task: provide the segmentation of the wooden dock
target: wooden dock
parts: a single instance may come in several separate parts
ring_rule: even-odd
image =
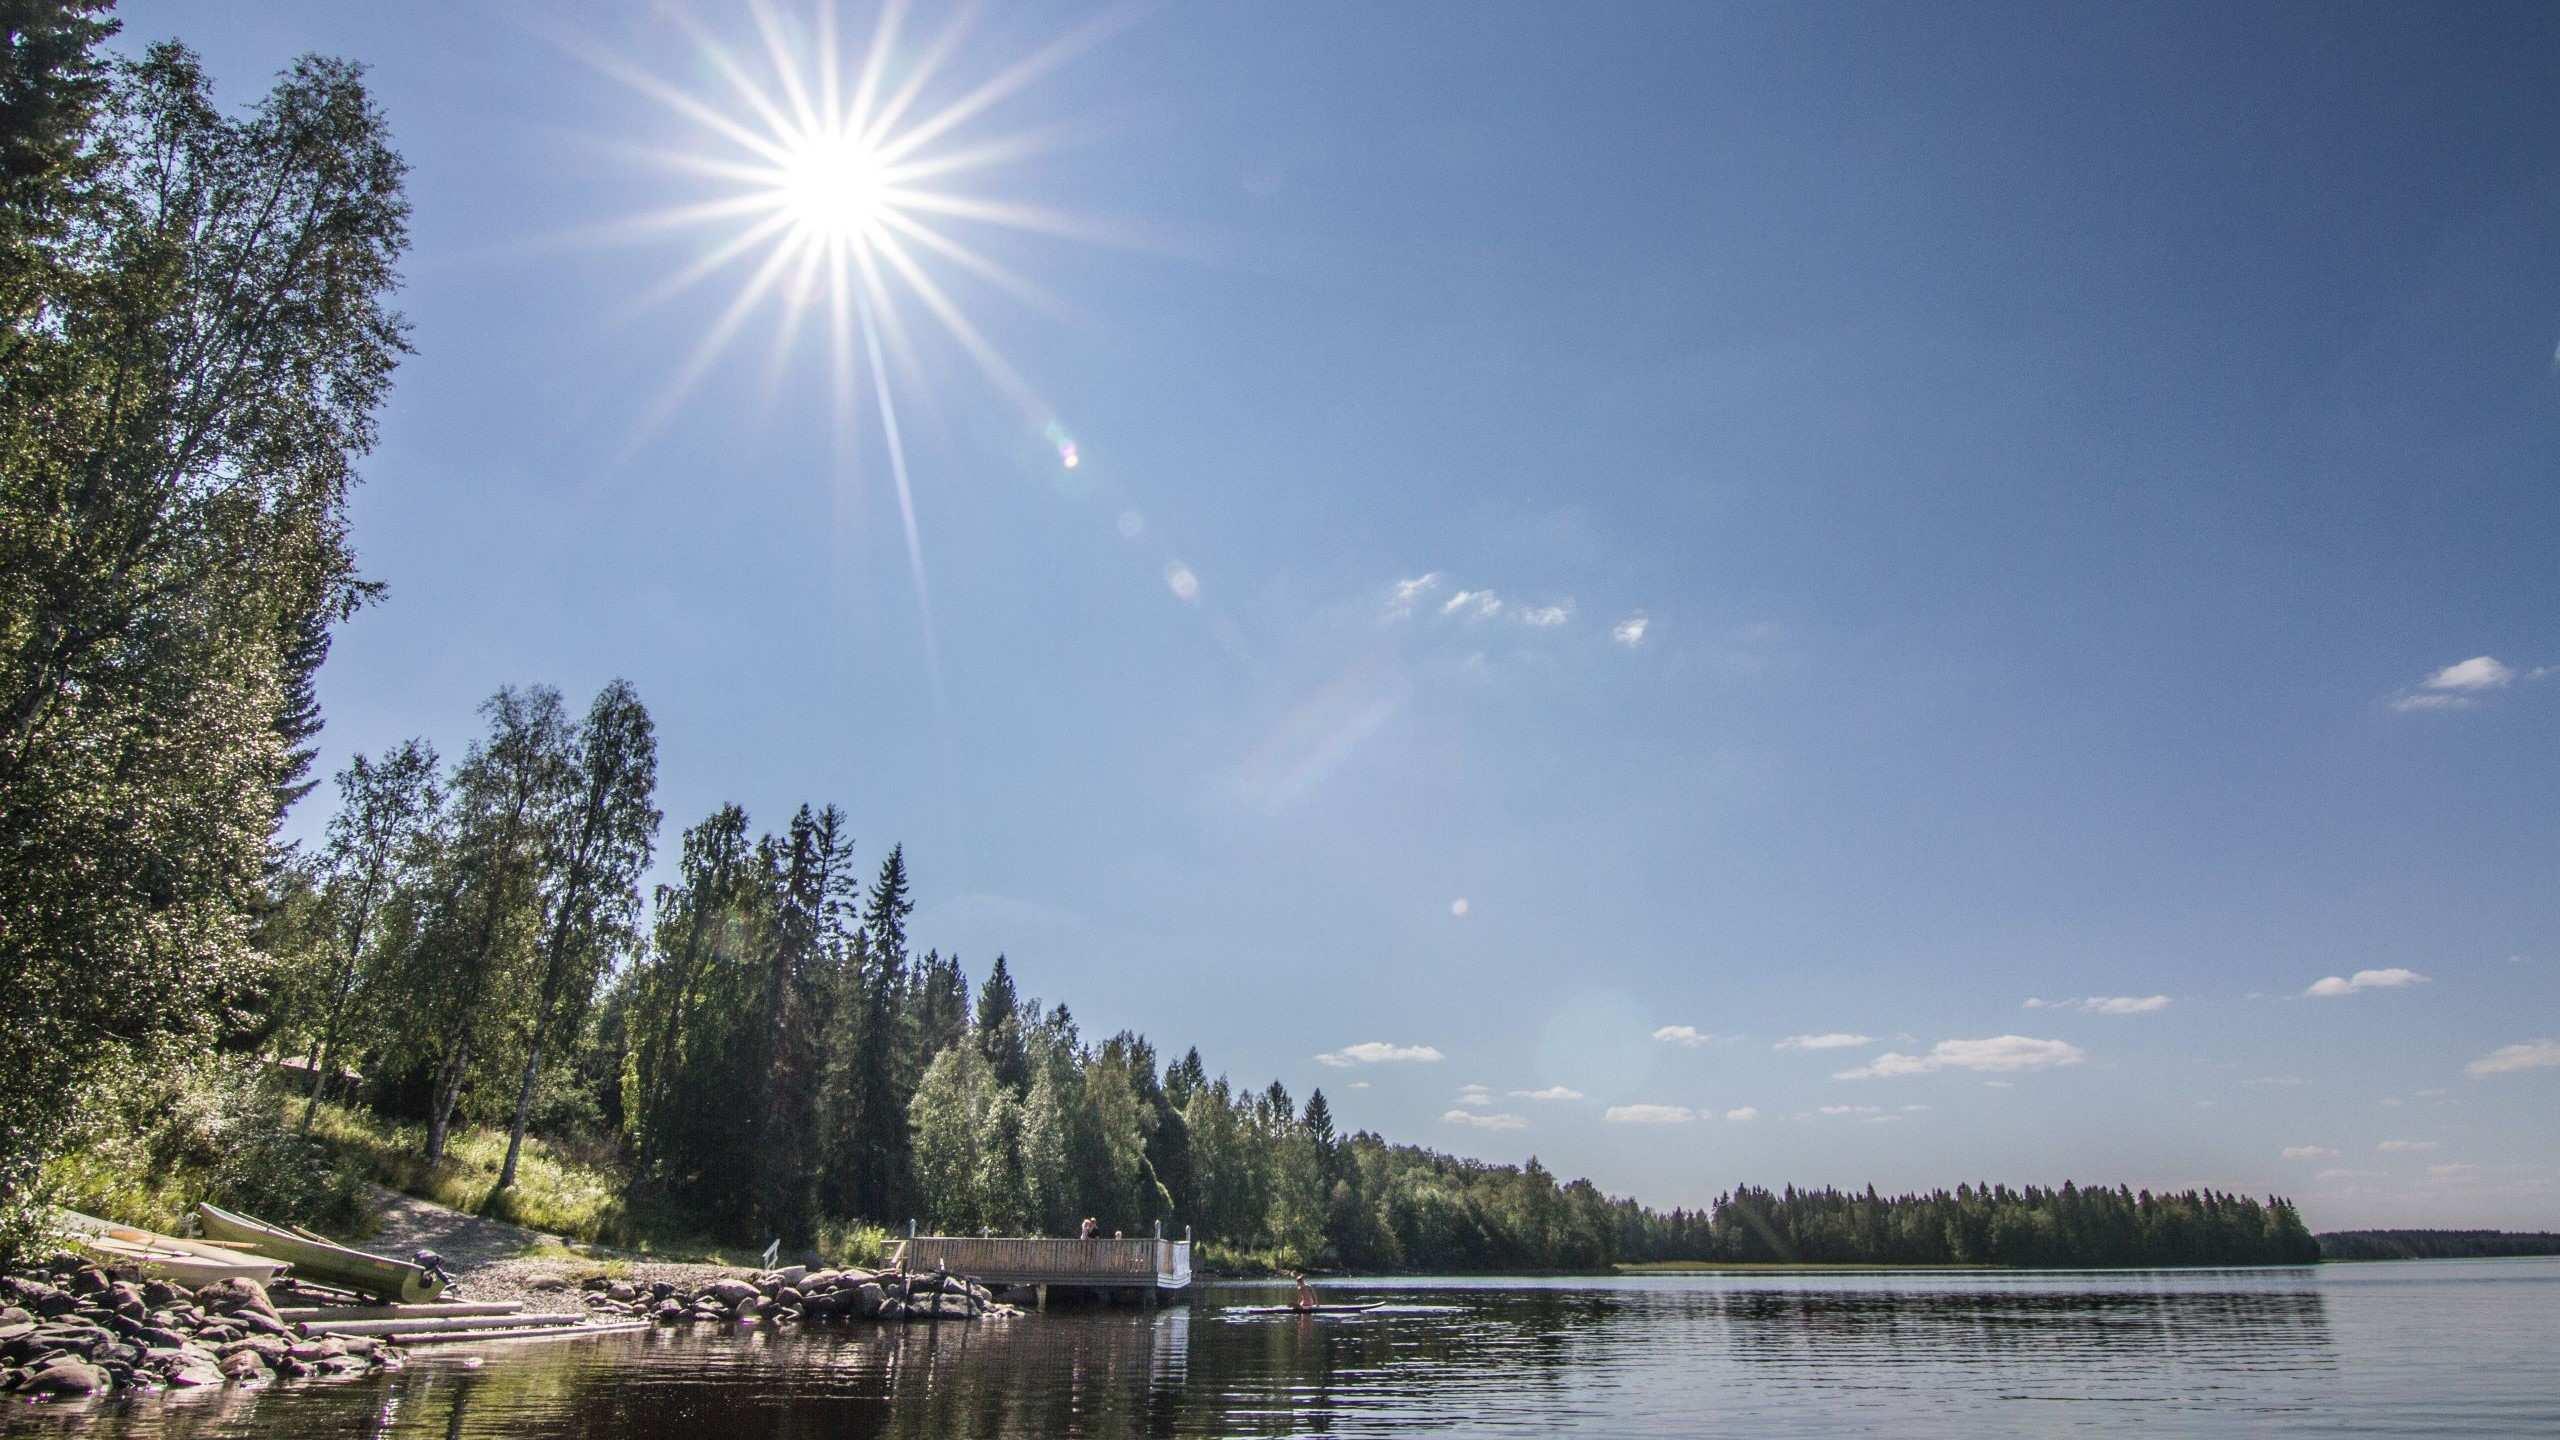
[[[1034,1287],[1039,1303],[1045,1307],[1049,1286],[1060,1286],[1106,1292],[1134,1292],[1151,1305],[1165,1294],[1187,1290],[1192,1280],[1190,1239],[1172,1240],[1161,1237],[1130,1239],[932,1236],[912,1235],[891,1252],[891,1263],[913,1273],[939,1271],[965,1276],[993,1285]]]

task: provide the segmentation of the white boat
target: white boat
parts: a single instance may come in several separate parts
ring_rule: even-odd
[[[289,1267],[288,1262],[208,1242],[169,1236],[138,1227],[125,1226],[75,1212],[63,1211],[57,1213],[77,1247],[112,1267],[128,1267],[194,1288],[226,1279],[250,1279],[264,1286]]]

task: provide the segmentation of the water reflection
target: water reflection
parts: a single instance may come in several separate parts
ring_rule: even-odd
[[[804,1333],[713,1332],[484,1349],[480,1365],[425,1350],[406,1372],[325,1387],[219,1392],[73,1410],[14,1412],[0,1430],[126,1436],[638,1436],[995,1436],[1379,1435],[1422,1427],[1477,1432],[1821,1433],[1884,1424],[1906,1434],[2323,1430],[2343,1424],[2491,1434],[2553,1429],[2560,1409],[2529,1358],[2560,1335],[2560,1267],[2539,1283],[2341,1284],[2334,1271],[2091,1276],[1662,1277],[1612,1282],[1383,1282],[1367,1291],[1391,1303],[1367,1316],[1236,1318],[1222,1307],[1271,1301],[1268,1289],[1210,1288],[1196,1310],[1055,1313],[1001,1324]],[[2427,1399],[2455,1387],[2461,1409]]]

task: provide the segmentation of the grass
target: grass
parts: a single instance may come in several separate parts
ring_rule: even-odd
[[[631,1196],[617,1159],[527,1135],[513,1185],[503,1193],[494,1189],[508,1140],[503,1129],[458,1127],[448,1134],[445,1158],[432,1168],[424,1162],[422,1126],[389,1124],[367,1110],[323,1102],[312,1131],[370,1177],[389,1188],[465,1212],[483,1215],[583,1244],[607,1247],[654,1259],[723,1265],[753,1263],[755,1250],[703,1234],[671,1210]],[[893,1239],[881,1226],[857,1222],[831,1222],[820,1225],[817,1249],[833,1263],[877,1266]],[[598,1260],[566,1246],[536,1246],[528,1258]]]
[[[311,1132],[382,1185],[459,1210],[582,1241],[600,1242],[624,1235],[631,1229],[620,1178],[613,1170],[527,1135],[512,1186],[502,1193],[495,1189],[507,1146],[506,1132],[492,1128],[455,1129],[448,1136],[445,1158],[431,1167],[421,1158],[424,1145],[422,1126],[387,1124],[363,1109],[323,1102]]]

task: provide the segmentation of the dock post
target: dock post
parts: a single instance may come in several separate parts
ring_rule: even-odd
[[[1035,1295],[1035,1308],[1039,1311],[1045,1313],[1048,1305],[1049,1286],[1045,1282],[1034,1285]]]

